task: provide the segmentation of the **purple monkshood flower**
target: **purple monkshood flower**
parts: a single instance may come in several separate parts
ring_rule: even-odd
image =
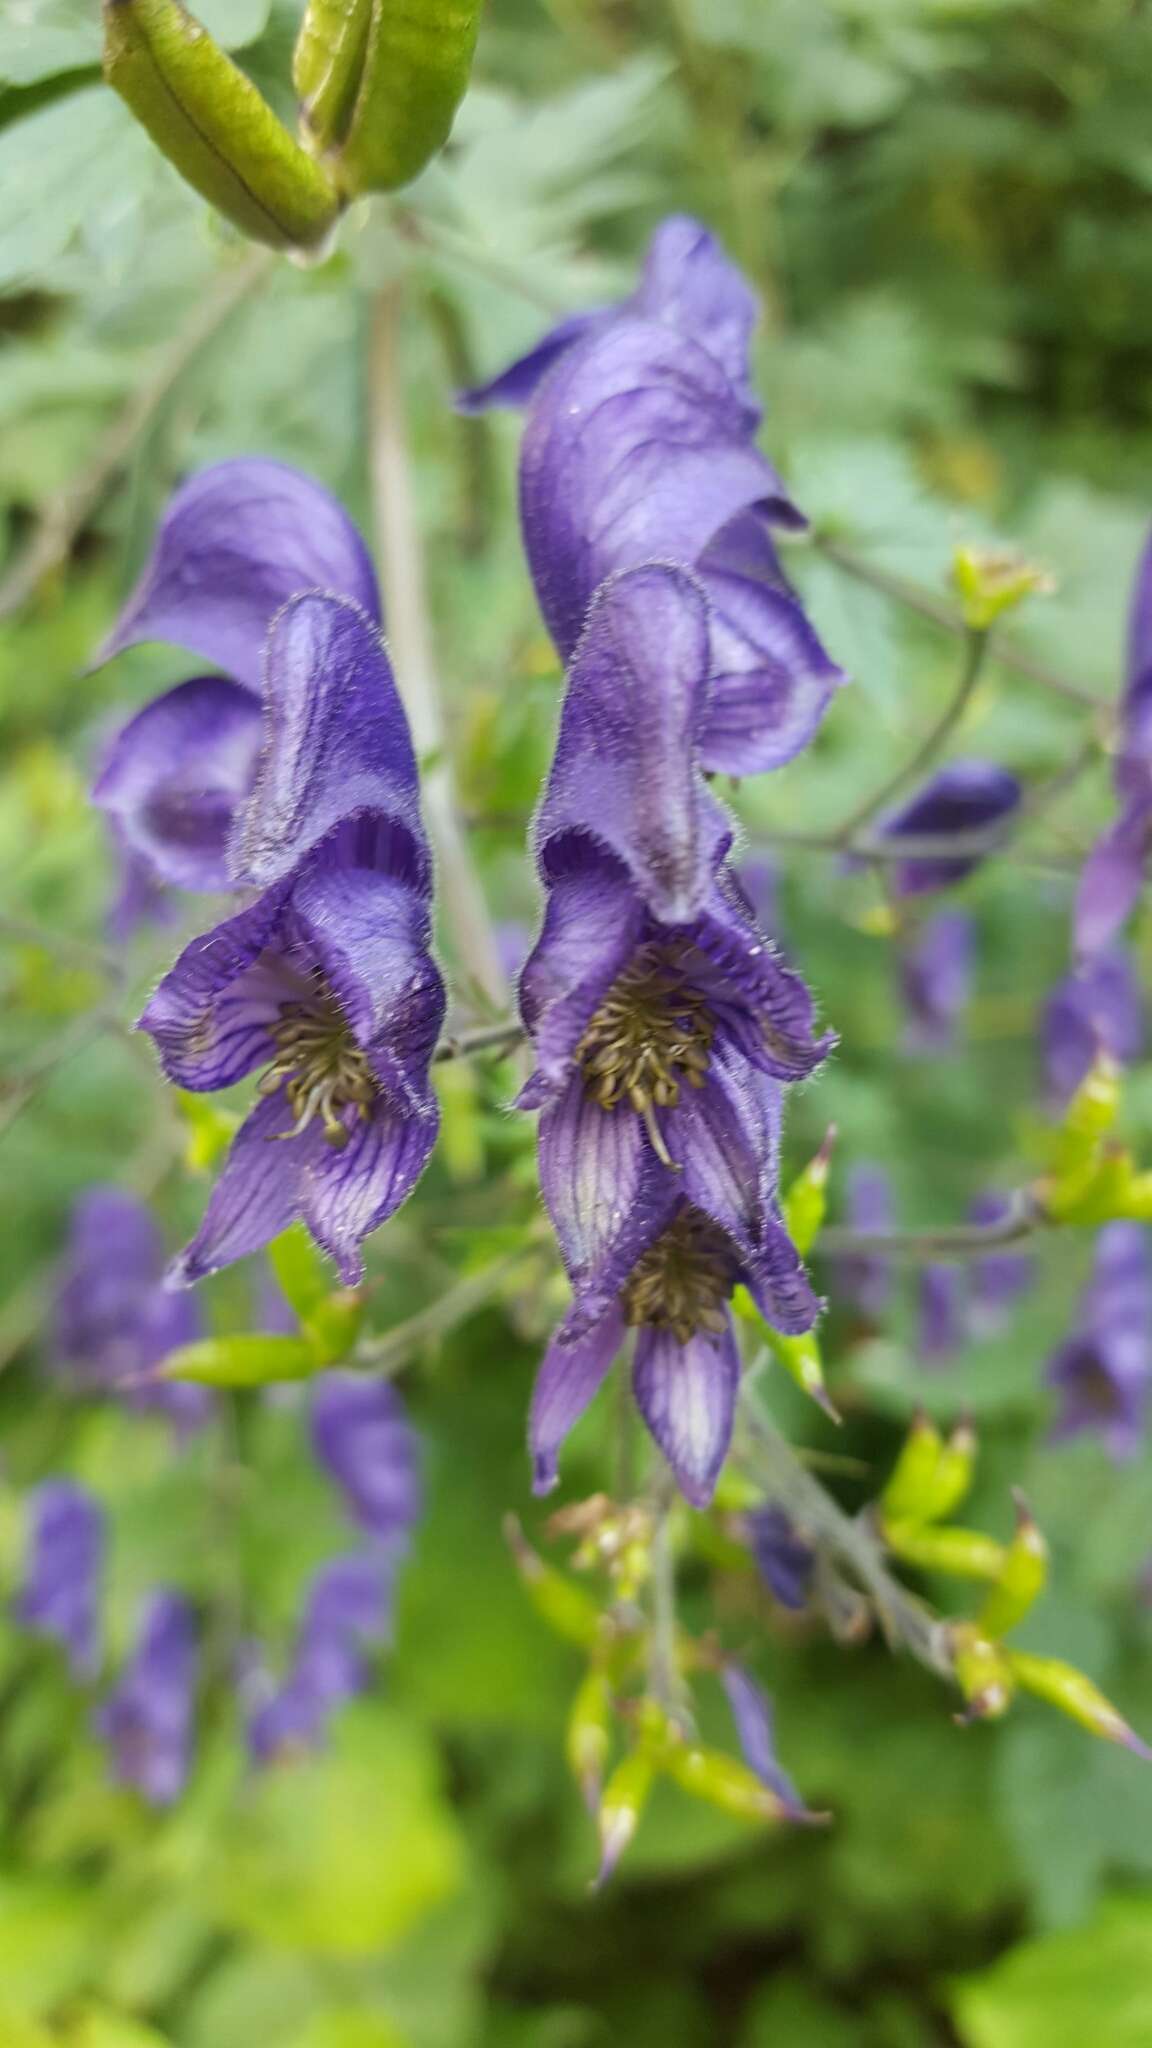
[[[172,1804],[183,1790],[190,1770],[198,1656],[196,1619],[190,1603],[181,1595],[161,1588],[150,1597],[135,1648],[115,1687],[93,1717],[96,1731],[111,1747],[113,1775],[121,1783],[135,1787],[150,1804],[160,1807]]]
[[[754,441],[760,415],[749,383],[748,350],[757,308],[747,283],[704,228],[675,216],[655,231],[639,290],[620,307],[564,323],[494,383],[465,396],[466,409],[507,403],[529,407],[521,458],[521,511],[526,550],[544,618],[565,663],[576,649],[592,597],[606,577],[657,559],[694,568],[708,595],[713,686],[698,739],[701,762],[709,770],[741,775],[779,767],[809,743],[844,673],[827,656],[778,566],[771,528],[803,528],[806,523]]]
[[[790,1332],[811,1327],[818,1307],[780,1217],[777,1186],[781,1082],[810,1073],[831,1043],[814,1035],[812,997],[766,940],[728,863],[732,826],[700,774],[698,736],[710,684],[706,599],[688,572],[653,564],[612,579],[598,594],[569,677],[557,749],[535,828],[535,853],[547,896],[543,927],[520,981],[521,1008],[536,1060],[519,1105],[540,1110],[540,1181],[576,1299],[545,1359],[532,1413],[537,1488],[554,1483],[558,1445],[605,1375],[628,1323],[639,1326],[634,1383],[641,1410],[690,1500],[709,1499],[730,1436],[739,1360],[725,1302],[739,1279],[751,1288],[771,1323]]]
[[[958,1023],[970,1000],[974,925],[967,913],[944,911],[932,918],[901,956],[900,978],[906,1016],[904,1049],[915,1056],[941,1056],[953,1047]]]
[[[1097,1235],[1092,1279],[1081,1301],[1076,1330],[1051,1358],[1045,1376],[1062,1403],[1052,1434],[1058,1440],[1083,1432],[1098,1432],[1111,1457],[1119,1462],[1136,1456],[1142,1447],[1147,1402],[1152,1380],[1152,1270],[1147,1229],[1137,1223],[1122,1221],[1109,1224]]]
[[[968,1319],[974,1336],[988,1336],[1006,1325],[1021,1295],[1031,1287],[1035,1274],[1034,1260],[1026,1253],[1008,1249],[990,1252],[971,1262],[968,1268]],[[1008,1213],[1010,1205],[1006,1197],[997,1191],[989,1191],[973,1199],[968,1210],[968,1221],[978,1225],[991,1225],[1002,1221]]]
[[[1081,875],[1074,913],[1075,946],[1081,958],[1091,958],[1114,939],[1135,905],[1144,881],[1152,845],[1152,537],[1148,538],[1138,564],[1130,608],[1125,685],[1120,707],[1120,726],[1113,772],[1117,817],[1092,848]]]
[[[86,1191],[73,1208],[67,1251],[56,1298],[52,1358],[63,1377],[78,1391],[120,1392],[135,1405],[164,1413],[180,1436],[200,1426],[213,1411],[210,1390],[188,1383],[140,1384],[170,1351],[195,1341],[203,1332],[199,1307],[188,1294],[174,1294],[162,1286],[165,1258],[160,1232],[147,1207],[129,1192],[99,1185]]]
[[[271,621],[288,598],[317,589],[352,599],[379,625],[381,612],[374,570],[361,537],[337,501],[314,480],[280,463],[259,457],[222,462],[193,476],[176,492],[162,521],[150,560],[99,656],[101,662],[142,641],[172,641],[227,673],[197,676],[164,693],[133,717],[106,749],[93,793],[127,859],[134,857],[118,915],[138,916],[147,879],[191,890],[226,890],[234,885],[227,852],[234,819],[253,782],[262,738],[260,698],[264,644]]]
[[[904,807],[882,820],[877,830],[886,838],[932,838],[991,830],[1012,816],[1023,796],[1020,784],[1012,774],[997,765],[980,760],[966,760],[949,763],[929,780]],[[891,867],[893,886],[899,897],[930,893],[958,883],[971,873],[992,849],[991,845],[955,856],[915,854]]]
[[[300,1217],[348,1286],[362,1276],[361,1242],[406,1199],[425,1166],[439,1124],[428,1068],[444,1013],[444,987],[430,952],[430,861],[420,816],[417,774],[407,723],[377,629],[361,609],[346,601],[313,592],[283,605],[267,638],[264,691],[265,737],[253,790],[237,819],[229,855],[235,881],[255,893],[243,909],[188,945],[148,1003],[139,1024],[155,1041],[167,1077],[184,1090],[218,1091],[263,1068],[255,1106],[238,1132],[200,1229],[171,1276],[188,1283],[266,1244]]]
[[[776,1794],[788,1814],[797,1819],[811,1818],[792,1781],[783,1771],[776,1758],[772,1709],[768,1697],[746,1669],[736,1661],[730,1660],[723,1665],[721,1676],[744,1760],[757,1777]]]
[[[751,1513],[745,1518],[755,1564],[768,1589],[782,1606],[795,1611],[803,1609],[807,1602],[815,1555],[801,1538],[787,1514],[778,1507],[770,1506]]]
[[[1065,1109],[1101,1051],[1124,1066],[1141,1057],[1145,1035],[1144,1002],[1138,977],[1128,952],[1117,946],[1099,952],[1068,974],[1050,993],[1041,1019],[1041,1041],[1045,1087],[1050,1108],[1057,1116]]]
[[[354,1372],[331,1371],[322,1375],[315,1385],[311,1406],[311,1436],[316,1459],[337,1485],[357,1526],[391,1555],[401,1555],[422,1506],[416,1442],[397,1390],[385,1381]]]
[[[870,1322],[879,1322],[887,1309],[893,1286],[890,1262],[878,1254],[855,1254],[836,1258],[834,1265],[833,1300],[852,1308]],[[855,1230],[871,1233],[891,1230],[895,1222],[895,1208],[890,1177],[882,1167],[864,1163],[854,1166],[846,1180],[846,1221]]]
[[[932,1263],[923,1267],[918,1275],[917,1288],[918,1329],[917,1354],[922,1365],[933,1368],[945,1365],[963,1345],[967,1334],[967,1307],[963,1276],[957,1267],[941,1263]]]
[[[29,1537],[22,1585],[13,1607],[18,1621],[31,1632],[56,1643],[65,1651],[76,1677],[90,1679],[100,1663],[99,1602],[105,1543],[104,1513],[92,1495],[79,1485],[66,1481],[46,1481],[35,1490],[29,1501]]]
[[[316,1747],[323,1741],[333,1713],[344,1702],[365,1690],[371,1677],[369,1649],[387,1638],[391,1621],[393,1575],[391,1562],[377,1555],[353,1555],[330,1562],[315,1573],[308,1592],[288,1674],[281,1685],[270,1692],[251,1714],[248,1732],[250,1748],[256,1761],[267,1764],[283,1754]]]

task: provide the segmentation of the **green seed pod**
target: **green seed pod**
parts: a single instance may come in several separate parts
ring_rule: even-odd
[[[934,1484],[944,1446],[939,1432],[926,1414],[918,1413],[914,1418],[896,1463],[879,1500],[885,1523],[915,1523],[930,1519]]]
[[[985,1637],[1000,1638],[1017,1625],[1030,1610],[1043,1588],[1047,1579],[1048,1548],[1042,1533],[1022,1501],[1017,1499],[1017,1526],[1012,1540],[1007,1549],[1002,1574],[991,1590],[977,1618],[977,1626]]]
[[[371,18],[371,0],[308,0],[293,58],[293,80],[301,105],[301,119],[309,139],[319,152],[343,140],[352,114],[361,80]]]
[[[956,1678],[969,1709],[963,1720],[998,1719],[1007,1711],[1015,1690],[1015,1682],[1003,1653],[971,1623],[957,1623],[951,1631],[951,1648]]]
[[[156,1377],[165,1381],[189,1381],[208,1386],[242,1389],[308,1378],[322,1368],[311,1345],[301,1338],[268,1334],[248,1333],[194,1342],[169,1353]]]
[[[812,1399],[832,1421],[838,1423],[842,1420],[825,1386],[820,1344],[814,1330],[790,1337],[768,1329],[767,1335],[774,1356],[800,1389]]]
[[[785,1221],[790,1235],[802,1257],[811,1249],[823,1224],[826,1212],[828,1178],[836,1131],[832,1125],[818,1151],[790,1184],[784,1202]]]
[[[556,1634],[584,1649],[593,1648],[601,1633],[601,1616],[596,1604],[586,1592],[542,1559],[529,1545],[515,1515],[505,1517],[504,1531],[529,1598],[539,1615]]]
[[[795,1817],[782,1799],[743,1762],[721,1751],[697,1746],[682,1745],[670,1751],[666,1766],[669,1776],[686,1791],[734,1817],[763,1822]]]
[[[930,1487],[930,1508],[924,1519],[932,1521],[942,1520],[954,1511],[966,1496],[970,1488],[974,1469],[977,1444],[975,1433],[968,1422],[960,1422],[942,1446]]]
[[[338,196],[330,175],[288,133],[251,82],[177,0],[104,0],[104,75],[186,181],[249,237],[279,249],[312,247],[322,241],[338,214]]]
[[[1018,1652],[1007,1652],[1006,1660],[1012,1675],[1022,1688],[1060,1709],[1092,1733],[1126,1747],[1147,1760],[1152,1758],[1152,1752],[1094,1684],[1082,1673],[1065,1661]]]
[[[480,0],[372,0],[360,86],[335,169],[343,189],[350,194],[396,189],[412,180],[447,139],[457,108],[467,86],[479,23]]]
[[[603,1773],[610,1753],[612,1738],[613,1693],[608,1677],[602,1669],[592,1666],[577,1691],[569,1718],[566,1735],[566,1755],[569,1766],[579,1785],[587,1804],[594,1809],[599,1803]]]
[[[939,1528],[886,1521],[883,1532],[889,1547],[896,1556],[925,1570],[939,1571],[952,1576],[994,1581],[1000,1578],[1007,1558],[1004,1547],[981,1532],[955,1527]]]

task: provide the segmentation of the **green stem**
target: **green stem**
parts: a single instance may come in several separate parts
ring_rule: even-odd
[[[837,829],[833,837],[841,847],[855,844],[860,829],[885,809],[906,786],[915,781],[930,767],[961,721],[982,674],[989,643],[988,632],[967,628],[961,671],[957,686],[943,711],[905,762],[875,791],[862,802]]]

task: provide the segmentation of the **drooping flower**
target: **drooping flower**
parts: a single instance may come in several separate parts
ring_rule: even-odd
[[[439,1117],[427,1070],[445,1010],[442,980],[430,954],[430,862],[420,817],[417,773],[406,720],[377,630],[359,608],[340,599],[314,593],[290,600],[277,615],[266,644],[265,740],[254,788],[237,822],[230,857],[235,880],[260,892],[247,906],[187,947],[149,1002],[139,1024],[154,1037],[167,1076],[183,1089],[213,1092],[263,1068],[257,1103],[238,1133],[202,1224],[173,1276],[189,1282],[264,1245],[300,1216],[350,1286],[361,1276],[360,1242],[398,1208],[421,1174],[435,1138]]]
[[[227,857],[233,823],[255,777],[261,741],[260,695],[264,644],[274,614],[293,596],[316,589],[350,598],[378,624],[381,614],[374,571],[362,539],[338,502],[314,480],[276,461],[243,457],[207,468],[183,484],[170,502],[145,571],[99,655],[101,662],[142,641],[168,641],[184,647],[226,673],[196,676],[161,695],[132,718],[105,751],[93,793],[128,856],[136,856],[138,874],[188,890],[225,890],[234,884]]]
[[[61,1645],[77,1678],[90,1679],[98,1668],[100,1653],[99,1606],[105,1543],[104,1513],[92,1495],[72,1481],[46,1481],[34,1491],[29,1502],[29,1537],[22,1584],[13,1607],[18,1621],[32,1633]]]
[[[160,1807],[172,1804],[186,1785],[191,1763],[198,1655],[196,1618],[190,1603],[181,1595],[163,1588],[150,1596],[136,1646],[115,1687],[94,1716],[96,1731],[110,1746],[114,1776],[120,1783],[134,1786],[150,1804]]]
[[[761,1577],[776,1600],[789,1610],[800,1611],[807,1603],[815,1560],[812,1549],[801,1538],[787,1514],[779,1507],[769,1506],[752,1512],[746,1519],[753,1557]]]
[[[769,1083],[801,1078],[817,1065],[832,1041],[815,1035],[812,998],[798,975],[783,965],[758,926],[728,862],[731,823],[699,772],[698,739],[709,690],[706,600],[691,575],[653,564],[613,579],[598,595],[570,675],[555,757],[535,826],[535,853],[547,897],[543,927],[520,981],[521,1008],[536,1060],[520,1106],[541,1109],[541,1172],[545,1200],[558,1223],[571,1277],[578,1283],[636,1219],[633,1192],[650,1157],[691,1174],[693,1156],[710,1157],[720,1178],[727,1173],[720,1151],[746,1119],[756,1143],[765,1135],[761,1100]],[[743,1159],[729,1183],[729,1207],[744,1202]]]
[[[870,1322],[879,1322],[888,1307],[892,1289],[891,1263],[880,1254],[854,1254],[837,1256],[834,1266],[833,1299],[851,1307]],[[895,1209],[891,1180],[884,1168],[863,1162],[850,1170],[846,1187],[846,1218],[850,1228],[866,1233],[887,1232],[895,1225]]]
[[[630,1383],[643,1419],[687,1499],[698,1508],[708,1505],[730,1444],[740,1375],[740,1354],[728,1304],[736,1286],[743,1283],[774,1327],[794,1333],[811,1327],[818,1309],[798,1256],[781,1223],[767,1223],[756,1242],[734,1215],[730,1232],[677,1187],[675,1178],[654,1161],[636,1202],[645,1225],[629,1240],[638,1250],[609,1300],[601,1284],[580,1292],[549,1345],[534,1388],[529,1429],[536,1492],[548,1492],[557,1481],[559,1447],[601,1385],[630,1331],[636,1331]]]
[[[964,1342],[967,1334],[966,1300],[963,1276],[956,1266],[933,1262],[922,1267],[917,1280],[917,1299],[918,1321],[917,1351],[920,1363],[928,1367],[938,1367],[947,1363]]]
[[[1123,1066],[1141,1057],[1145,1034],[1144,1000],[1136,971],[1128,953],[1119,946],[1100,951],[1073,970],[1050,992],[1041,1019],[1041,1043],[1044,1079],[1050,1108],[1057,1116],[1064,1110],[1101,1051]]]
[[[900,956],[900,979],[906,1017],[904,1048],[915,1056],[938,1057],[950,1050],[955,1040],[957,1027],[970,999],[974,925],[967,913],[944,911],[934,916]]]
[[[1138,1223],[1122,1221],[1109,1224],[1097,1235],[1091,1281],[1082,1298],[1074,1332],[1049,1361],[1045,1378],[1061,1399],[1053,1433],[1054,1438],[1061,1439],[1083,1432],[1098,1432],[1109,1454],[1118,1462],[1134,1457],[1142,1447],[1149,1390],[1152,1385],[1152,1271],[1147,1230]]]
[[[1034,1260],[1025,1252],[1009,1249],[991,1251],[972,1261],[968,1269],[968,1319],[974,1336],[987,1336],[1004,1327],[1022,1295],[1031,1287],[1035,1276]],[[1001,1192],[990,1190],[974,1198],[968,1209],[968,1221],[986,1227],[1002,1222],[1009,1213],[1009,1202]]]
[[[1117,816],[1092,848],[1081,875],[1074,913],[1075,942],[1082,960],[1094,957],[1114,939],[1134,907],[1142,887],[1152,846],[1152,537],[1148,538],[1138,564],[1130,608],[1126,671],[1113,773]]]
[[[708,594],[713,689],[698,741],[704,768],[741,775],[779,767],[809,743],[843,675],[821,645],[779,567],[771,537],[773,527],[802,528],[806,523],[754,441],[760,415],[749,382],[748,353],[756,306],[747,284],[705,229],[675,217],[656,230],[641,287],[622,307],[563,324],[526,358],[463,402],[469,407],[529,403],[521,460],[521,512],[526,549],[544,619],[565,662],[574,654],[593,595],[607,577],[654,560],[678,562],[693,568]]]
[[[420,1512],[421,1494],[415,1438],[397,1390],[386,1381],[359,1373],[334,1371],[323,1374],[314,1387],[311,1406],[311,1438],[317,1460],[335,1482],[357,1527],[391,1555],[401,1555]]]
[[[995,831],[1014,814],[1023,795],[1017,778],[996,764],[974,759],[952,762],[937,772],[905,805],[879,823],[878,832],[888,839],[934,839],[947,836],[977,835],[978,845],[955,853],[913,853],[890,868],[892,885],[900,897],[934,892],[962,881],[995,847]]]
[[[146,1205],[125,1190],[101,1186],[89,1188],[74,1206],[64,1267],[57,1293],[53,1345],[49,1355],[60,1374],[78,1391],[119,1393],[134,1405],[164,1412],[180,1436],[201,1425],[213,1411],[208,1388],[147,1378],[169,1352],[198,1339],[203,1328],[199,1306],[189,1294],[174,1294],[162,1285],[166,1260],[160,1232]]]
[[[379,1555],[361,1554],[334,1560],[316,1572],[309,1587],[288,1674],[280,1685],[269,1690],[249,1717],[248,1737],[253,1756],[260,1764],[322,1743],[335,1709],[367,1688],[371,1673],[370,1650],[387,1638],[391,1623],[393,1566]]]

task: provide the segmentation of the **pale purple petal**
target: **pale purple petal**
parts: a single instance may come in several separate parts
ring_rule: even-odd
[[[229,1086],[274,1056],[275,1047],[270,1028],[284,1002],[300,996],[303,985],[280,958],[269,952],[284,914],[285,892],[269,891],[255,903],[189,944],[149,1000],[137,1026],[152,1036],[165,1073],[176,1085],[191,1091],[211,1091]]]
[[[656,228],[646,254],[641,283],[631,302],[637,314],[662,321],[704,348],[721,367],[751,429],[758,424],[761,412],[749,379],[749,356],[759,308],[755,294],[739,269],[726,255],[715,237],[690,216],[672,215]]]
[[[632,1386],[643,1419],[670,1466],[681,1490],[692,1505],[702,1509],[709,1504],[730,1444],[740,1372],[739,1348],[729,1319],[722,1335],[700,1330],[683,1344],[671,1331],[645,1326],[637,1334]]]
[[[533,1490],[540,1495],[551,1490],[558,1481],[558,1454],[564,1440],[595,1397],[619,1350],[626,1332],[619,1310],[613,1307],[594,1326],[575,1339],[570,1336],[568,1318],[553,1337],[537,1375],[530,1411],[529,1440],[533,1463]]]
[[[541,1192],[555,1229],[569,1278],[577,1294],[594,1283],[597,1298],[612,1296],[637,1259],[660,1232],[676,1200],[676,1191],[648,1144],[639,1118],[625,1105],[607,1112],[592,1100],[577,1073],[561,1096],[541,1114],[539,1129],[539,1167]]]
[[[416,766],[407,722],[380,634],[375,622],[353,603],[315,592],[292,599],[276,616],[268,641],[264,677],[264,747],[252,794],[240,821],[230,854],[236,875],[264,887],[284,879],[337,826],[365,812],[388,822],[407,843],[413,880],[427,885],[427,861],[420,815]]]
[[[748,1532],[757,1569],[772,1594],[781,1605],[793,1611],[799,1611],[806,1607],[814,1564],[812,1548],[801,1539],[787,1514],[780,1507],[770,1506],[753,1512],[747,1519]]]
[[[254,691],[260,689],[263,641],[272,617],[289,598],[305,590],[323,589],[354,600],[376,621],[382,616],[372,562],[357,530],[335,498],[315,480],[275,460],[247,457],[226,461],[195,474],[176,491],[163,518],[148,565],[98,658],[103,661],[138,642],[163,639],[194,651]]]
[[[542,930],[524,966],[519,983],[519,1001],[524,1024],[532,1036],[536,1068],[519,1099],[520,1108],[538,1108],[567,1083],[575,1048],[598,1006],[638,946],[645,915],[638,893],[617,863],[590,851],[587,840],[578,840],[559,856],[549,882]]]
[[[698,773],[697,742],[709,684],[707,606],[699,585],[686,572],[653,563],[614,578],[597,594],[569,676],[556,752],[535,830],[536,851],[547,876],[550,845],[576,832],[622,861],[648,908],[662,921],[686,922],[701,911],[713,876],[731,841],[731,824]]]
[[[776,1758],[772,1709],[768,1697],[746,1669],[730,1659],[723,1666],[721,1676],[744,1760],[755,1774],[776,1795],[787,1810],[798,1815],[805,1811],[801,1798],[790,1778],[783,1771]]]
[[[334,1259],[344,1286],[357,1286],[363,1275],[361,1241],[395,1213],[412,1192],[427,1163],[439,1129],[439,1113],[432,1099],[422,1117],[413,1116],[410,1106],[400,1110],[380,1094],[364,1119],[352,1125],[348,1142],[340,1151],[325,1143],[310,1145],[302,1160],[299,1184],[299,1212],[320,1247]],[[294,1152],[301,1139],[284,1148]]]
[[[226,851],[236,813],[250,791],[261,739],[260,709],[251,692],[221,676],[208,676],[187,681],[153,701],[128,722],[108,748],[93,790],[93,801],[117,823],[124,845],[149,862],[156,877],[187,890],[214,891],[231,887]]]
[[[847,681],[844,671],[829,658],[794,594],[767,581],[718,569],[706,553],[697,568],[712,604],[711,627],[713,675],[711,696],[701,736],[701,758],[706,769],[735,776],[771,771],[793,759],[813,739],[836,690]]]

